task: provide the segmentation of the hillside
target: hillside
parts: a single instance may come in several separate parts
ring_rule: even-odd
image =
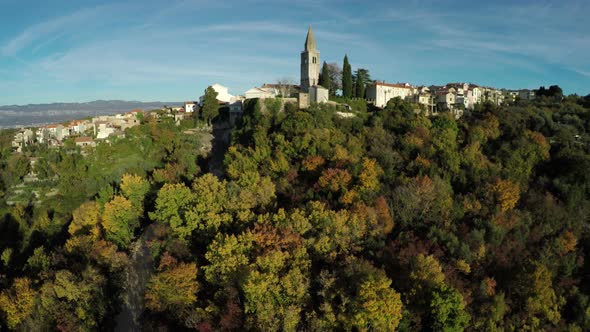
[[[350,101],[352,117],[337,106],[314,104],[306,111],[274,99],[247,101],[243,116],[232,133],[220,178],[206,171],[212,158],[198,152],[204,137],[185,135],[194,122],[184,121],[179,128],[171,122],[151,120],[127,131],[127,138],[113,145],[103,144],[83,157],[75,146],[66,151],[37,151],[39,167],[59,190],[59,197],[41,204],[8,206],[1,202],[0,237],[0,324],[11,329],[110,330],[140,324],[143,330],[256,331],[464,331],[489,331],[590,330],[590,263],[586,258],[590,249],[590,98],[553,96],[498,107],[487,102],[457,120],[445,112],[432,118],[414,112],[416,106],[398,98],[390,100],[383,110],[370,110],[362,100]],[[2,150],[2,192],[22,180],[24,159]],[[138,288],[128,287],[131,278]]]

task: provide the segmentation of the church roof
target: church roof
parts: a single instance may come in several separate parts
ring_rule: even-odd
[[[314,38],[313,31],[311,26],[310,24],[308,31],[305,44],[305,51],[316,50],[316,43]]]

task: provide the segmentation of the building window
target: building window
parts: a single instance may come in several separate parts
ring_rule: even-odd
[[[313,61],[312,59],[314,65],[316,62],[316,57],[313,57]]]

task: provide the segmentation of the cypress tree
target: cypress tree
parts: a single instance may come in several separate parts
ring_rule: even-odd
[[[355,86],[356,84],[356,97],[360,98],[364,98],[365,92],[365,84],[362,70],[358,69],[357,72]]]
[[[326,62],[324,62],[322,68],[321,78],[322,78],[321,86],[331,91],[331,79],[328,66]]]
[[[344,60],[342,76],[342,83],[343,97],[347,98],[351,98],[352,96],[352,72],[350,64],[347,55],[345,55]]]

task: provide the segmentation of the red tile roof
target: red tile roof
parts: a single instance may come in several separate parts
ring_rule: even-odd
[[[90,137],[78,137],[76,138],[75,139],[75,143],[80,143],[93,142],[93,139]]]

